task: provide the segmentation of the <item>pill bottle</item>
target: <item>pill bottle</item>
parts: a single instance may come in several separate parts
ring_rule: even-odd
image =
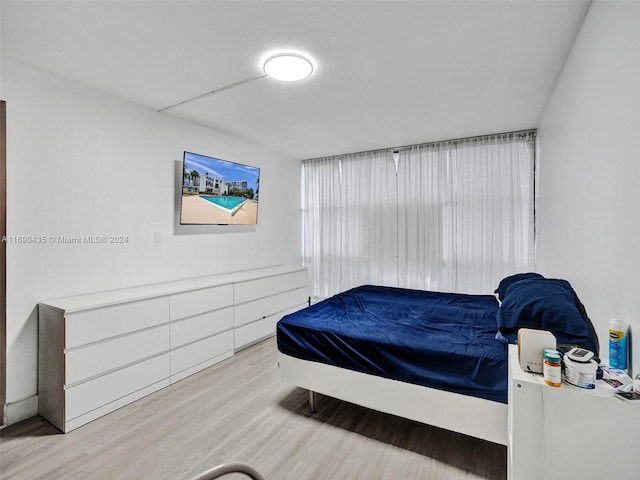
[[[623,370],[627,369],[628,345],[628,338],[627,325],[622,321],[615,318],[612,318],[610,322],[609,333],[609,366],[612,368]]]
[[[543,368],[543,377],[545,384],[555,387],[560,387],[562,382],[561,369],[561,358],[559,353],[554,349],[544,349],[543,354],[544,363]]]

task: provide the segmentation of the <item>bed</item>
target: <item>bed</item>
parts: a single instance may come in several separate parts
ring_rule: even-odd
[[[515,342],[518,327],[537,328],[553,331],[559,343],[577,345],[597,351],[598,343],[583,306],[566,280],[547,279],[534,272],[507,277],[500,283],[494,295],[475,295],[435,292],[371,285],[356,287],[282,318],[276,329],[281,379],[309,391],[313,408],[313,391],[370,408],[501,444],[507,445],[507,344]]]

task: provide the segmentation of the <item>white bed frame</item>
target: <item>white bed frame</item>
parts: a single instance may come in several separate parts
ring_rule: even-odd
[[[482,439],[507,446],[507,405],[497,402],[398,381],[315,362],[299,359],[279,353],[279,368],[282,380],[310,391],[310,400],[312,411],[314,407],[313,392],[319,393],[379,411]]]

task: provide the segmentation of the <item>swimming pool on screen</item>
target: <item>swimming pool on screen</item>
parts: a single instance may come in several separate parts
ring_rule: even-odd
[[[241,207],[245,203],[247,199],[242,197],[226,196],[215,196],[201,195],[200,198],[206,200],[224,211],[230,215],[234,215]]]

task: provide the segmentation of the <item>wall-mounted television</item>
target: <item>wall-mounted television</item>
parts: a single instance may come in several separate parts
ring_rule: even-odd
[[[221,159],[185,151],[183,156],[182,189],[180,215],[180,225],[256,225],[258,216],[259,179],[260,169],[256,167]]]

